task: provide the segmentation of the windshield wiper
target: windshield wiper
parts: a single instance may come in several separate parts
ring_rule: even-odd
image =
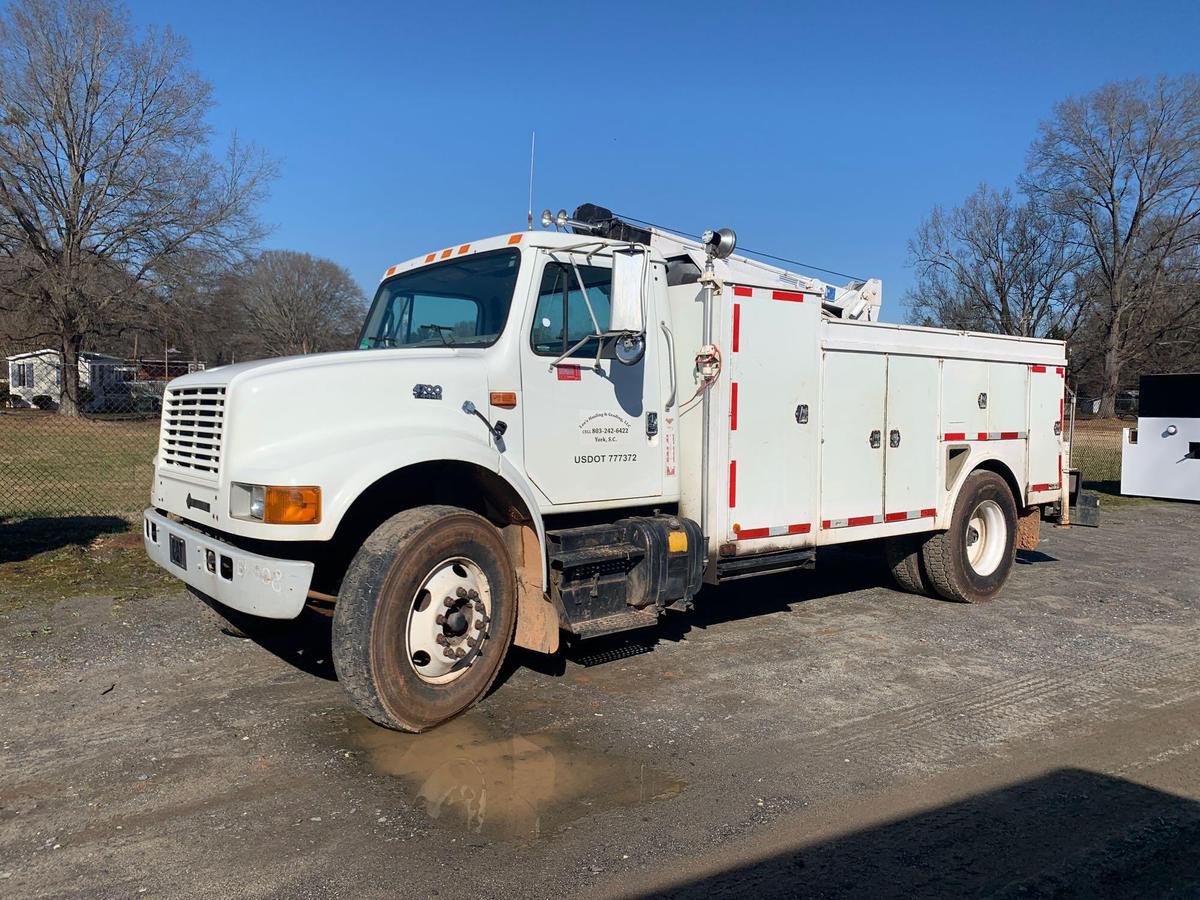
[[[454,342],[452,338],[453,330],[453,326],[443,326],[435,324],[420,325],[419,328],[433,330],[441,339],[444,346],[451,346]],[[451,333],[451,339],[447,341],[446,333]]]

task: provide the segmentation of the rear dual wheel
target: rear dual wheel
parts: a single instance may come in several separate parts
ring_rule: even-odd
[[[1017,505],[1009,486],[1001,476],[988,470],[977,470],[968,477],[959,493],[948,530],[928,535],[911,535],[888,539],[885,546],[889,565],[898,584],[909,592],[938,595],[957,602],[978,603],[994,599],[1008,579],[1016,552]]]
[[[483,696],[495,680],[514,634],[516,610],[516,574],[498,530],[483,518],[462,508],[427,506],[400,513],[383,523],[368,537],[350,565],[335,607],[333,629],[333,658],[338,677],[358,709],[380,725],[400,730],[422,732],[467,709]]]

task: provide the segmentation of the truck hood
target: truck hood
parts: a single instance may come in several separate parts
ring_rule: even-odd
[[[485,410],[488,402],[486,350],[448,347],[337,352],[242,363],[191,374],[171,381],[170,390],[198,387],[225,387],[223,443],[219,473],[223,482],[318,484],[329,475],[322,471],[322,461],[337,457],[349,447],[364,447],[431,434],[461,438],[488,448],[490,441],[487,427],[461,409],[466,400]],[[433,387],[434,398],[426,391],[414,392],[416,385]]]
[[[215,367],[186,375],[172,380],[169,386],[172,389],[199,386],[228,386],[246,376],[271,375],[303,369],[323,369],[329,367],[368,365],[382,356],[395,360],[442,359],[460,356],[480,356],[481,350],[467,348],[461,349],[434,347],[415,349],[376,350],[364,351],[360,350],[331,352],[264,359]]]

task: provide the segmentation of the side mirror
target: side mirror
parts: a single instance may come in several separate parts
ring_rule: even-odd
[[[625,335],[618,339],[618,347],[624,342],[628,349],[639,342],[644,346],[646,287],[650,265],[649,254],[644,250],[637,251],[615,250],[613,254],[612,289],[610,300],[610,331],[621,332]],[[641,357],[641,353],[631,352],[624,353],[618,352],[617,360],[627,365],[635,364]]]

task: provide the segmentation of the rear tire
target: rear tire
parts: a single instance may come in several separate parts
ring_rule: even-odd
[[[957,498],[949,529],[929,536],[921,549],[921,560],[931,585],[944,598],[959,602],[976,603],[989,601],[997,595],[1008,578],[1016,552],[1017,507],[1012,493],[1006,481],[996,473],[986,470],[977,470],[968,476]]]
[[[425,506],[400,513],[384,522],[367,538],[349,566],[333,614],[333,661],[338,676],[357,709],[377,723],[393,729],[415,732],[427,730],[466,710],[484,696],[499,673],[514,634],[516,618],[516,573],[498,530],[482,517],[454,506]]]
[[[919,535],[905,535],[884,539],[884,550],[887,563],[895,581],[902,590],[912,593],[929,596],[932,592],[921,569],[920,552],[925,536]]]

